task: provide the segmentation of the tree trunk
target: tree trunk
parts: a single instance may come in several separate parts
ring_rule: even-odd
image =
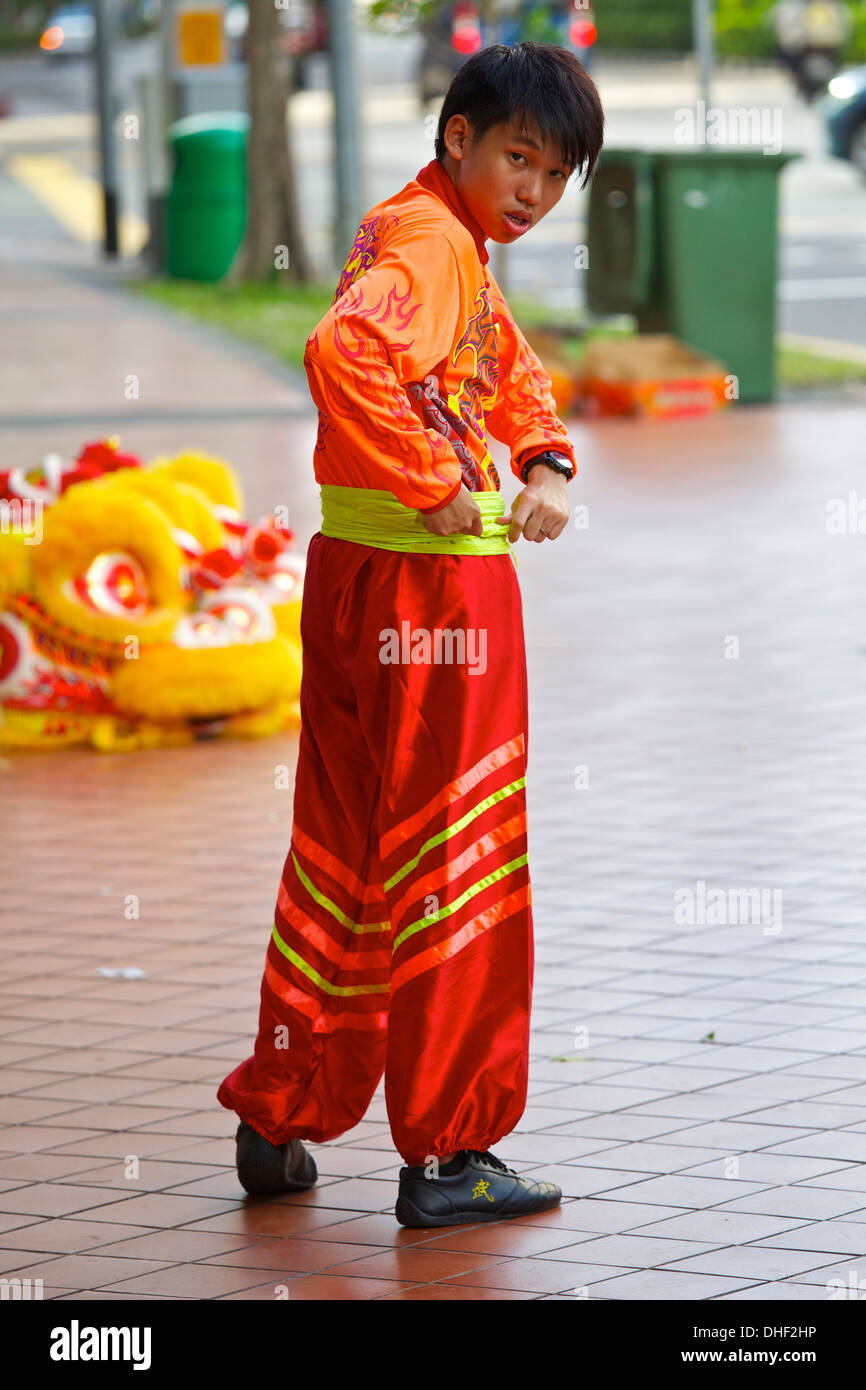
[[[307,254],[297,209],[295,175],[287,125],[287,109],[291,58],[285,52],[280,41],[282,32],[277,5],[268,3],[249,5],[248,50],[248,77],[251,120],[247,156],[247,220],[245,238],[232,267],[229,280],[282,278],[295,283],[307,283],[314,279],[314,269]]]

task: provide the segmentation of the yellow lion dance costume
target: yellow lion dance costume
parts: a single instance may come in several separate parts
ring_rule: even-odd
[[[34,749],[85,744],[107,752],[176,745],[205,737],[260,736],[300,726],[301,647],[299,626],[305,559],[292,549],[293,531],[272,517],[253,525],[243,518],[238,480],[226,461],[193,452],[144,464],[136,456],[120,454],[116,437],[85,446],[72,466],[49,454],[38,469],[0,471],[0,747]]]

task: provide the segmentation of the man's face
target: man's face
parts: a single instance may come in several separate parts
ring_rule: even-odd
[[[489,238],[500,243],[510,244],[539,222],[560,200],[572,171],[561,159],[559,149],[550,142],[544,143],[537,129],[532,126],[522,135],[515,123],[494,125],[477,141],[467,118],[456,114],[449,120],[445,133],[446,152],[443,163],[465,202]],[[521,214],[527,219],[524,226],[509,220],[510,214]]]

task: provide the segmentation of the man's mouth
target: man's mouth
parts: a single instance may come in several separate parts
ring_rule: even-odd
[[[506,224],[513,233],[520,234],[526,231],[531,224],[531,219],[528,215],[520,213],[504,213],[503,216]]]

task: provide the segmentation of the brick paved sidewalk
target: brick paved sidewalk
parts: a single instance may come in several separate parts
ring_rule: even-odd
[[[822,1299],[866,1276],[866,961],[863,771],[866,736],[866,635],[863,617],[865,535],[827,533],[826,503],[862,486],[862,423],[853,407],[794,405],[740,410],[698,423],[572,425],[581,468],[571,496],[589,509],[589,526],[542,547],[518,543],[530,662],[529,818],[537,944],[530,1100],[518,1130],[496,1148],[514,1167],[562,1185],[564,1206],[534,1219],[430,1233],[400,1229],[393,1218],[397,1167],[380,1090],[363,1123],[336,1143],[312,1147],[322,1176],[312,1192],[281,1200],[246,1200],[233,1172],[234,1117],[216,1104],[215,1085],[251,1049],[260,974],[290,828],[291,792],[274,790],[274,764],[295,761],[297,736],[129,755],[8,753],[2,763],[3,951],[0,961],[0,1277],[41,1279],[46,1299],[272,1299],[279,1283],[296,1299]],[[0,267],[0,291],[20,285],[20,353],[47,364],[43,381],[21,371],[2,426],[5,458],[20,464],[117,428],[131,450],[215,448],[235,462],[256,509],[289,499],[304,543],[317,524],[309,458],[316,429],[298,381],[138,305],[35,267]],[[124,421],[115,380],[139,363],[148,388]],[[79,353],[76,371],[55,378],[60,344]],[[135,981],[100,977],[102,966],[143,969]],[[124,920],[127,894],[140,897],[140,921]]]

